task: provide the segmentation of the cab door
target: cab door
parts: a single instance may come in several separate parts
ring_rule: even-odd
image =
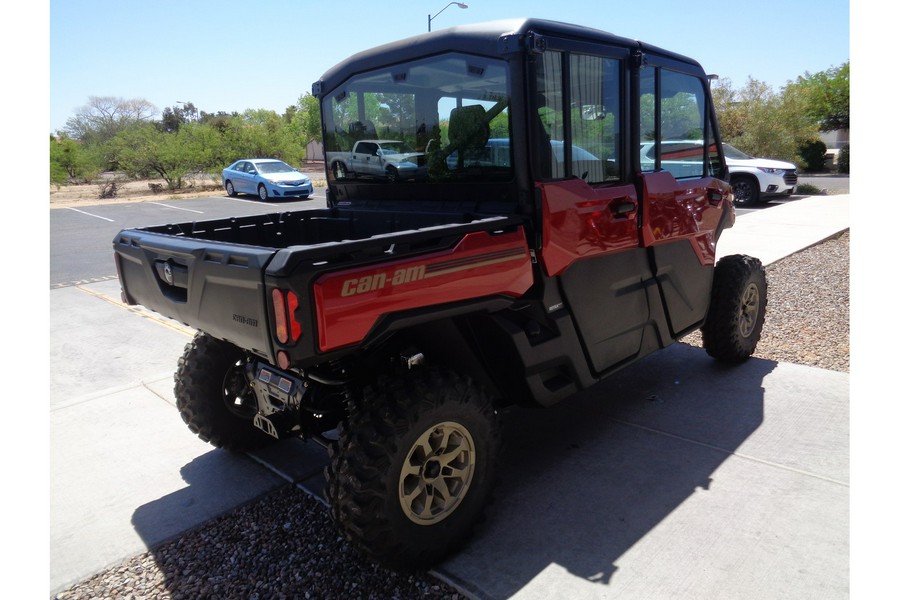
[[[693,328],[705,318],[712,282],[716,243],[722,230],[733,222],[733,208],[728,199],[727,175],[706,76],[699,66],[649,54],[641,56],[642,67],[635,75],[638,80],[636,104],[639,108],[639,131],[635,132],[640,168],[638,191],[641,198],[640,241],[652,257],[653,275],[657,282],[665,309],[668,334],[674,338]]]
[[[625,96],[628,52],[625,48],[543,37],[535,61],[534,86],[537,102],[532,112],[532,167],[541,199],[542,233],[539,258],[546,275],[557,279],[580,336],[587,359],[596,375],[640,356],[650,316],[646,286],[652,279],[651,267],[640,237],[638,191],[630,174],[625,146],[631,110]]]

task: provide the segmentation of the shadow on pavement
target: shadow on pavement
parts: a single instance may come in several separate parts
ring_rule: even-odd
[[[132,525],[148,547],[153,548],[216,516],[225,514],[244,504],[285,485],[285,480],[261,467],[247,455],[210,448],[210,451],[195,458],[181,468],[180,473],[187,486],[137,508],[132,517]],[[193,435],[185,428],[184,435]]]
[[[760,425],[764,419],[763,379],[778,363],[755,359],[736,367],[722,367],[700,350],[680,344],[651,356],[557,406],[544,410],[512,410],[504,420],[505,450],[501,478],[486,526],[467,548],[440,567],[439,572],[480,598],[506,598],[514,595],[553,564],[586,581],[609,585],[616,576],[618,559],[697,491],[714,487],[713,474]]]

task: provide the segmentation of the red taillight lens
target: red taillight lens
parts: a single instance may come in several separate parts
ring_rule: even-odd
[[[296,317],[296,312],[299,306],[299,298],[293,291],[287,291],[286,293],[279,289],[273,289],[272,294],[276,334],[276,337],[280,343],[284,344],[296,342],[299,338],[302,332],[301,326]]]
[[[299,338],[301,334],[301,326],[296,316],[297,311],[299,307],[299,298],[294,292],[289,291],[287,295],[288,315],[288,320],[290,327],[290,337],[292,342],[296,342]]]

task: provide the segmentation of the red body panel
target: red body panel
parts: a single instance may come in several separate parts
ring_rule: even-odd
[[[730,192],[725,182],[712,178],[694,179],[679,181],[666,171],[641,174],[644,188],[642,210],[641,244],[646,247],[681,239],[689,239],[702,265],[715,265],[716,232],[724,210],[730,211],[733,224],[734,215],[733,204],[725,199]]]
[[[637,195],[633,185],[593,188],[581,180],[567,180],[558,182],[536,184],[542,190],[543,214],[543,248],[541,254],[541,261],[547,274],[551,276],[560,275],[575,260],[597,256],[606,253],[639,247],[637,220]],[[616,209],[626,207],[629,202],[635,209],[616,215]]]
[[[362,341],[381,316],[394,312],[499,294],[519,297],[532,286],[533,280],[531,261],[524,230],[520,227],[513,233],[493,235],[483,232],[469,233],[451,250],[443,252],[332,273],[319,278],[314,285],[315,310],[317,319],[319,349],[326,352]]]

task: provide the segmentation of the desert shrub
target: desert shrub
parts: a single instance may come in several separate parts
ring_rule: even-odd
[[[118,184],[114,181],[109,181],[101,184],[100,183],[98,197],[102,199],[116,198],[118,191]]]
[[[795,195],[825,195],[826,191],[821,189],[816,186],[809,184],[799,184],[795,190]]]

